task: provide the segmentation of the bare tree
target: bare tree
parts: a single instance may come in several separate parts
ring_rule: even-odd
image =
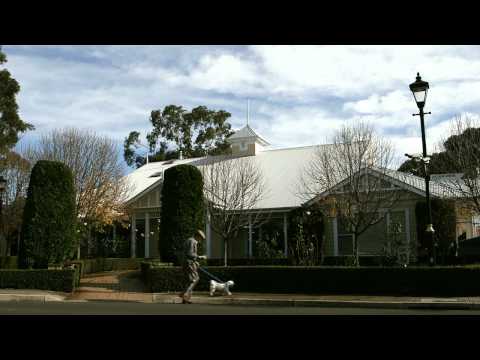
[[[20,232],[23,212],[29,180],[31,168],[31,163],[15,152],[8,152],[0,161],[0,173],[6,178],[7,185],[3,201],[4,207],[1,221],[2,229],[2,235],[5,237],[4,246],[0,246],[1,251],[0,256],[9,256],[12,244],[13,237],[17,236],[17,242]]]
[[[213,231],[220,235],[224,244],[224,265],[227,266],[227,259],[229,239],[236,237],[241,228],[260,222],[267,212],[258,210],[259,203],[267,193],[263,173],[252,157],[209,156],[200,167],[204,181],[204,194]]]
[[[353,235],[353,252],[355,256],[355,263],[359,266],[359,236],[369,228],[383,219],[382,211],[393,206],[398,197],[398,191],[392,191],[387,176],[394,157],[393,148],[391,144],[377,135],[371,125],[367,123],[360,122],[353,125],[344,125],[333,135],[331,144],[320,146],[305,170],[300,182],[301,195],[310,201],[319,201],[330,212],[340,217],[345,223]]]
[[[450,125],[450,130],[447,138],[443,140],[443,149],[445,156],[443,156],[444,167],[450,170],[451,174],[447,177],[443,177],[443,181],[454,190],[457,196],[463,198],[462,206],[467,210],[480,213],[480,182],[479,178],[480,174],[480,121],[473,118],[467,115],[463,116],[458,115],[454,118]]]
[[[107,137],[99,135],[93,131],[70,128],[54,130],[42,136],[38,144],[27,152],[27,156],[34,162],[41,160],[50,160],[63,162],[73,171],[76,193],[77,214],[90,228],[110,224],[126,210],[122,207],[129,187],[123,176],[125,168],[119,156],[119,149],[115,141]]]

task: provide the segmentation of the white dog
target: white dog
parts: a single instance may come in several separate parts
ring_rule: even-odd
[[[234,286],[234,282],[231,280],[224,283],[220,283],[213,280],[211,280],[210,283],[210,296],[214,296],[215,292],[217,291],[222,295],[232,295],[229,288]]]

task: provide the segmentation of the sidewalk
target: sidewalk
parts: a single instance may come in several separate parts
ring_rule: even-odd
[[[438,309],[480,309],[480,297],[435,298],[431,297],[402,297],[380,296],[344,295],[315,295],[281,294],[235,293],[230,296],[218,296],[210,297],[207,292],[195,292],[191,299],[194,304],[224,305],[298,307],[309,307],[313,306],[326,307],[382,308],[409,309],[427,308]],[[99,301],[129,301],[147,303],[180,304],[181,300],[176,293],[157,293],[123,292],[102,288],[90,287],[81,287],[73,294],[36,290],[26,290],[0,289],[0,301],[35,301],[39,302],[62,301],[70,302]]]
[[[303,307],[317,306],[322,307],[346,307],[379,308],[408,308],[463,309],[480,309],[480,297],[443,298],[423,297],[403,297],[381,296],[341,295],[311,295],[289,294],[267,294],[237,293],[230,296],[219,296],[211,297],[206,293],[196,292],[192,297],[192,302],[198,304],[241,305]],[[156,303],[182,303],[177,294],[157,293],[152,296],[152,301]]]
[[[48,302],[52,302],[65,301],[69,295],[69,293],[58,292],[28,289],[0,289],[0,301],[12,301],[16,302],[21,301]]]

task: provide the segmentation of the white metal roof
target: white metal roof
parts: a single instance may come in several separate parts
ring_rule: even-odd
[[[187,164],[197,160],[200,158],[195,158],[191,159],[172,160],[157,162],[146,164],[137,169],[125,177],[129,186],[129,193],[127,197],[127,203],[130,202],[142,194],[159,184],[163,181],[163,172],[170,167],[182,164]],[[151,177],[156,174],[161,176]]]
[[[369,175],[385,177],[388,182],[388,179],[393,180],[393,182],[409,191],[411,191],[423,196],[425,195],[426,188],[425,185],[425,179],[408,173],[390,169],[382,169],[368,168]],[[448,183],[444,182],[440,176],[430,180],[430,194],[435,197],[444,198],[455,198],[462,197],[462,194],[453,187],[448,185]],[[348,180],[344,179],[334,186],[318,196],[316,199],[324,197],[331,193],[331,190],[341,185]],[[367,168],[362,168],[357,174],[363,173]]]
[[[299,182],[305,168],[312,159],[319,147],[327,145],[310,146],[261,151],[250,157],[262,169],[267,190],[265,196],[258,205],[259,209],[291,208],[301,206],[305,201],[299,194]],[[150,177],[154,174],[160,173],[173,166],[184,164],[190,164],[201,168],[203,158],[193,158],[180,160],[156,162],[145,165],[134,171],[126,177],[131,187],[127,202],[131,202],[163,181],[163,176],[157,177]],[[394,170],[386,170],[381,172],[400,183],[405,184],[408,190],[425,193],[425,180],[420,177]],[[438,197],[458,197],[462,195],[439,178],[431,178],[430,189],[432,195]],[[224,161],[231,161],[230,159]]]
[[[300,206],[303,201],[297,194],[299,181],[305,167],[312,158],[317,148],[322,145],[312,146],[271,150],[262,151],[253,156],[249,157],[257,164],[264,174],[264,178],[267,191],[263,199],[258,205],[259,209],[287,208]],[[202,158],[192,158],[194,159],[175,160],[172,164],[168,164],[168,161],[151,163],[136,170],[127,176],[131,189],[130,194],[127,201],[130,202],[153,187],[162,182],[162,177],[150,177],[151,175],[177,165],[182,164],[190,164],[195,166],[202,167]]]

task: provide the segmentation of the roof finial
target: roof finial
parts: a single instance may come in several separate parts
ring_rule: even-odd
[[[250,105],[250,101],[251,100],[247,99],[247,127],[249,124],[249,119]]]

